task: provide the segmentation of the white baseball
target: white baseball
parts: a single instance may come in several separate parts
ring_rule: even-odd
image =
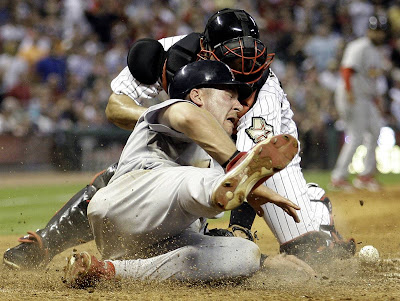
[[[362,262],[367,263],[373,263],[378,261],[380,257],[378,251],[374,246],[370,245],[369,245],[362,247],[358,254],[358,256]]]

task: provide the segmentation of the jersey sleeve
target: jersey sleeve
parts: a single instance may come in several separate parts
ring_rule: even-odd
[[[349,68],[355,70],[353,71],[358,71],[361,69],[363,56],[361,52],[362,49],[359,46],[359,44],[355,44],[355,42],[351,43],[346,47],[344,51],[342,60],[341,65],[342,68]]]
[[[158,115],[161,110],[179,102],[185,102],[195,105],[187,100],[173,99],[164,101],[163,103],[151,107],[142,114],[141,118],[148,123],[150,129],[157,132],[162,133],[167,136],[173,137],[183,141],[190,141],[192,140],[182,133],[175,130],[164,124],[159,123]]]
[[[111,81],[111,87],[112,91],[116,94],[124,94],[128,96],[134,100],[138,105],[144,105],[144,102],[149,99],[156,98],[162,90],[161,84],[158,82],[152,85],[146,85],[141,83],[134,78],[130,72],[128,67],[125,67],[116,78]]]

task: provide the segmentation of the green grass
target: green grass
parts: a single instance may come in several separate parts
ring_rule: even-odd
[[[55,185],[29,187],[7,188],[0,188],[0,235],[21,235],[26,233],[26,231],[33,231],[39,228],[43,228],[54,214],[77,192],[87,184],[82,182],[82,185],[77,184]],[[304,174],[307,182],[313,182],[318,183],[321,187],[326,188],[330,178],[330,172],[326,171],[306,171]],[[378,179],[386,185],[400,185],[400,175],[389,175],[379,174]],[[226,219],[230,214],[225,214]]]
[[[28,187],[8,188],[0,188],[0,235],[19,235],[24,234],[28,231],[32,231],[44,227],[52,216],[77,192],[84,187],[85,184],[79,185],[68,184],[64,185],[56,185]]]
[[[322,188],[326,189],[328,184],[330,180],[331,172],[329,171],[304,171],[304,176],[307,182],[311,182],[318,183]],[[378,174],[377,178],[379,182],[389,186],[396,185],[400,185],[400,174]],[[356,176],[352,175],[351,174],[350,179],[351,180]]]

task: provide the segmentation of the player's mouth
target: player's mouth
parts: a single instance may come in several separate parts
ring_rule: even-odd
[[[233,116],[231,116],[226,119],[233,124],[234,126],[238,120],[238,118]]]

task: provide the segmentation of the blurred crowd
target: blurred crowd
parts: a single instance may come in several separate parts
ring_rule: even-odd
[[[8,133],[16,136],[35,135],[51,135],[56,131],[74,128],[110,127],[104,112],[111,91],[110,82],[126,65],[126,57],[129,46],[139,38],[150,37],[158,39],[169,36],[187,34],[193,31],[202,32],[206,21],[215,11],[225,7],[240,8],[252,14],[260,27],[261,39],[268,47],[268,51],[276,53],[272,68],[281,81],[291,103],[299,129],[304,148],[315,146],[328,147],[330,137],[341,130],[333,100],[333,95],[339,76],[339,66],[345,43],[365,34],[368,17],[373,14],[386,15],[390,25],[385,45],[380,48],[385,58],[385,71],[379,81],[380,90],[386,101],[386,123],[399,130],[400,126],[400,1],[358,0],[200,0],[117,0],[113,1],[103,0],[0,0],[0,134]]]

